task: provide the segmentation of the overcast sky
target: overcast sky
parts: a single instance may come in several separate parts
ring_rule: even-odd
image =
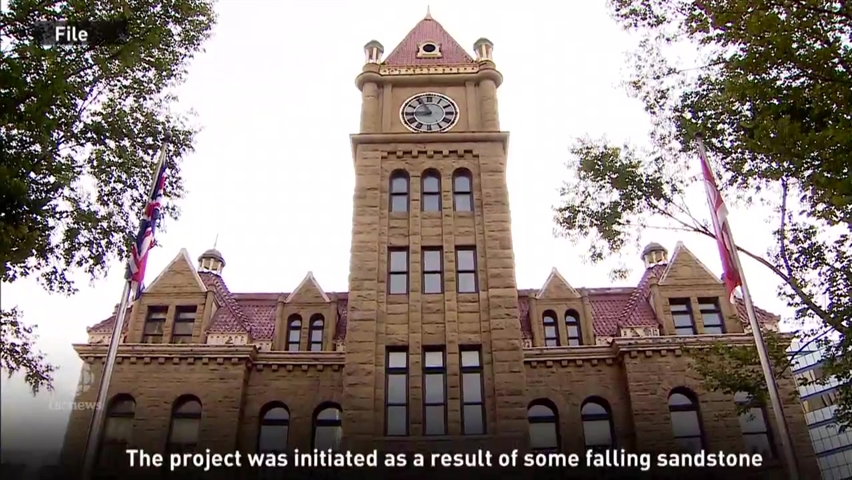
[[[227,262],[223,275],[232,291],[291,292],[310,270],[327,292],[347,290],[354,179],[349,136],[359,129],[360,95],[353,82],[364,63],[363,45],[374,38],[382,43],[387,54],[426,13],[426,1],[274,1],[220,0],[213,37],[190,67],[188,79],[180,91],[180,109],[195,112],[194,122],[203,128],[197,139],[196,151],[183,163],[188,195],[179,203],[183,216],[158,234],[159,247],[151,252],[147,269],[149,282],[185,247],[194,259],[217,240]],[[639,102],[628,98],[620,83],[626,72],[625,55],[637,41],[619,30],[600,1],[455,1],[430,1],[432,15],[471,53],[474,41],[483,36],[495,43],[494,60],[506,79],[499,91],[501,128],[511,133],[508,170],[518,287],[538,289],[555,266],[574,287],[608,286],[608,267],[591,267],[580,260],[582,253],[565,240],[554,238],[552,206],[557,203],[560,183],[571,174],[565,166],[571,139],[583,135],[643,143],[650,124]],[[56,391],[32,398],[20,378],[2,379],[2,443],[5,447],[60,447],[69,412],[64,402],[72,402],[82,363],[70,345],[87,341],[86,327],[109,316],[121,293],[123,266],[116,261],[109,277],[91,284],[80,274],[81,291],[72,298],[47,295],[33,282],[24,281],[2,286],[2,308],[21,307],[27,321],[39,324],[39,346],[60,369],[56,376]],[[731,210],[732,229],[739,243],[761,254],[771,240],[764,212]],[[680,239],[716,273],[722,273],[714,241],[702,237],[652,230],[644,239],[661,243],[671,251]],[[776,313],[789,314],[775,294],[776,278],[744,257],[746,274],[757,304]],[[636,252],[631,280],[636,281],[643,265]],[[708,212],[702,196],[698,194],[693,211]]]

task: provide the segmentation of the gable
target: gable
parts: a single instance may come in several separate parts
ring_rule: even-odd
[[[538,299],[559,299],[580,298],[579,294],[555,268],[553,268],[550,274],[542,287],[536,297]]]
[[[206,293],[207,289],[196,270],[192,262],[186,249],[182,249],[179,253],[159,275],[149,284],[144,289],[144,293]]]
[[[308,272],[306,276],[296,289],[286,298],[285,303],[307,303],[311,304],[322,303],[329,303],[330,299],[320,286],[314,277],[312,272]]]
[[[685,284],[694,285],[718,285],[722,284],[721,279],[716,275],[689,250],[686,248],[682,242],[678,242],[674,252],[665,270],[661,276],[659,282],[660,286]]]

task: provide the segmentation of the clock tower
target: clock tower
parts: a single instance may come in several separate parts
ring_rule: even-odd
[[[345,370],[342,401],[346,448],[354,450],[419,448],[463,450],[485,447],[496,449],[522,448],[528,442],[524,368],[506,176],[508,133],[500,130],[496,93],[503,79],[493,62],[491,42],[482,38],[475,43],[472,57],[428,13],[387,57],[380,42],[372,41],[365,46],[366,62],[355,83],[362,94],[361,131],[351,136],[356,177],[348,301]]]

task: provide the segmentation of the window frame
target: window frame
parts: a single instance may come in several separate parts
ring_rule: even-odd
[[[442,247],[423,247],[421,252],[422,272],[422,293],[428,295],[444,294],[444,280],[443,251]],[[426,280],[428,275],[437,275],[439,280],[439,292],[427,291],[427,282]],[[427,269],[427,253],[437,253],[438,257],[438,270]]]
[[[111,466],[112,461],[119,462],[118,457],[124,460],[126,450],[132,443],[132,435],[135,422],[136,402],[134,397],[128,394],[116,394],[109,402],[104,421],[104,428],[97,454],[97,458],[96,465],[105,466],[104,463]],[[109,435],[111,421],[128,422],[130,431],[129,438],[118,439],[114,438]],[[128,404],[130,404],[130,409],[119,409],[118,407]]]
[[[483,359],[481,345],[459,345],[459,368],[461,377],[461,390],[460,394],[461,414],[461,434],[466,436],[481,435],[486,435],[488,431],[485,399]],[[466,397],[466,392],[464,388],[464,374],[479,374],[479,401],[469,401]],[[468,432],[465,420],[465,411],[467,406],[478,406],[482,428],[482,432]],[[476,366],[464,366],[464,352],[474,352],[477,354],[478,362]]]
[[[411,193],[410,176],[406,170],[394,170],[389,177],[389,182],[388,186],[389,190],[388,198],[389,204],[388,208],[390,213],[397,214],[410,213]],[[394,186],[394,180],[405,179],[405,191],[395,191]],[[404,198],[405,210],[395,210],[395,205],[394,198]]]
[[[424,212],[442,212],[442,203],[441,174],[436,170],[432,169],[428,169],[421,175],[421,210]],[[429,179],[433,179],[437,181],[437,191],[427,191],[427,182]],[[427,209],[427,198],[433,198],[437,199],[437,208],[433,210],[431,209]]]
[[[410,290],[410,280],[411,262],[410,251],[408,247],[388,247],[388,266],[387,268],[388,272],[387,283],[388,281],[387,294],[390,295],[408,295]],[[405,271],[394,271],[392,259],[394,253],[405,253]],[[393,287],[393,280],[394,276],[404,276],[405,280],[405,287],[404,292],[396,292],[392,291]]]
[[[261,408],[258,426],[257,443],[256,449],[257,453],[282,453],[287,451],[289,443],[290,423],[291,414],[289,409],[284,403],[277,401],[267,403]],[[285,443],[280,449],[263,449],[261,442],[264,427],[283,427],[287,427],[287,432],[284,439]],[[275,409],[283,409],[287,415],[287,419],[267,419],[267,415]]]
[[[409,435],[410,429],[410,418],[409,397],[408,392],[410,388],[410,361],[408,348],[404,346],[387,346],[385,358],[385,382],[384,415],[384,435],[392,437],[404,437]],[[389,393],[390,379],[394,376],[399,376],[405,379],[405,393],[404,402],[391,401]],[[405,430],[401,433],[391,433],[389,420],[391,408],[404,408],[405,412]],[[404,367],[391,367],[390,360],[393,354],[401,354],[405,359]]]
[[[692,307],[692,303],[690,298],[669,298],[668,301],[669,307],[675,333],[676,336],[684,336],[697,335],[697,328],[694,313]],[[679,327],[678,328],[676,318],[679,315],[687,315],[690,321],[690,327]],[[691,333],[688,334],[680,333],[679,330],[683,330],[687,328],[691,328]],[[674,307],[684,307],[686,310],[675,310]]]
[[[422,367],[423,387],[423,436],[436,436],[447,435],[448,429],[448,411],[447,378],[447,361],[446,348],[439,346],[424,346],[423,351]],[[427,384],[427,376],[440,376],[442,379],[442,399],[440,403],[428,401]],[[441,419],[441,431],[438,433],[430,433],[427,424],[429,418],[427,414],[429,407],[441,407],[443,412]],[[439,353],[441,356],[441,366],[436,367],[427,365],[426,358],[428,353]]]
[[[316,448],[317,433],[322,429],[339,428],[342,435],[342,419],[343,411],[339,404],[328,402],[326,402],[319,405],[315,410],[312,416],[312,425],[311,448],[312,450]],[[323,419],[319,418],[321,414],[328,410],[333,410],[337,412],[337,418],[333,419]],[[339,442],[332,451],[337,451],[340,447]]]
[[[583,346],[583,331],[579,312],[573,309],[568,309],[565,313],[566,339],[566,346]],[[576,327],[577,336],[572,336],[570,332],[571,331],[570,327]],[[573,319],[573,321],[569,321],[569,319]]]
[[[456,272],[456,293],[461,294],[475,294],[479,293],[478,276],[478,265],[477,250],[475,246],[456,246],[455,250]],[[468,270],[469,269],[462,270],[460,267],[460,254],[463,252],[472,252],[473,264],[472,269]],[[474,291],[461,291],[461,280],[462,275],[470,275],[473,274],[473,279]]]
[[[769,448],[769,458],[774,459],[778,457],[774,440],[772,429],[769,423],[765,406],[753,403],[747,396],[744,399],[741,391],[735,395],[734,401],[741,407],[748,406],[748,411],[740,413],[738,417],[743,438],[746,447],[748,447],[748,437],[764,437]],[[746,431],[745,424],[752,422],[754,418],[745,418],[743,417],[755,415],[755,412],[759,413],[763,426],[763,431]],[[756,452],[762,454],[766,460],[765,452]]]
[[[324,344],[325,324],[325,317],[321,314],[315,314],[311,316],[309,328],[308,347],[308,351],[314,352],[323,351]],[[320,338],[318,342],[314,340],[314,332],[319,332]],[[319,327],[317,327],[317,322],[319,322]]]
[[[559,413],[555,406],[551,401],[544,399],[538,399],[531,402],[527,408],[527,419],[530,438],[530,447],[532,451],[537,453],[550,452],[559,452],[561,449],[561,437],[559,417]],[[544,424],[551,425],[554,429],[556,445],[548,447],[533,447],[533,424]],[[542,407],[548,409],[550,414],[546,416],[531,416],[530,414],[534,407]]]
[[[169,430],[167,438],[167,446],[166,451],[170,453],[175,453],[194,452],[198,446],[201,429],[201,423],[203,416],[203,405],[199,399],[192,395],[186,395],[178,398],[174,403],[171,412]],[[180,443],[172,441],[172,436],[174,433],[174,424],[176,419],[190,420],[194,420],[196,425],[195,441],[192,443]],[[196,403],[198,406],[198,412],[180,412],[181,408],[191,403]]]
[[[453,203],[453,212],[474,212],[473,177],[472,173],[467,168],[460,168],[453,172],[452,181]],[[466,196],[470,209],[468,210],[460,210],[458,198],[461,196]],[[468,182],[468,186],[467,191],[458,188],[457,183],[457,178],[465,178]]]
[[[702,317],[702,321],[705,334],[723,334],[727,333],[726,329],[725,320],[721,310],[719,299],[711,297],[702,298],[697,298],[699,306],[699,312]],[[708,323],[707,325],[705,315],[711,315],[713,314],[719,315],[718,316],[719,323],[714,325],[713,324],[709,325],[710,328],[717,328],[719,332],[708,332]]]
[[[170,343],[175,344],[185,344],[192,343],[194,336],[194,328],[197,318],[197,306],[176,306]],[[187,324],[191,325],[189,334],[176,334],[178,324]],[[191,321],[186,318],[182,318],[182,315],[188,314],[191,313],[192,317]]]
[[[168,306],[148,306],[143,327],[141,343],[148,344],[163,344],[165,340],[165,327],[168,315]],[[148,325],[160,324],[160,333],[148,333]],[[159,339],[159,341],[150,341],[154,339]]]
[[[598,397],[589,397],[582,402],[580,410],[581,418],[581,425],[583,429],[583,436],[584,446],[586,450],[604,450],[616,448],[617,444],[611,407],[605,399]],[[608,425],[608,429],[610,440],[608,445],[597,444],[593,445],[589,445],[586,435],[586,422],[601,422],[606,421]],[[588,405],[596,405],[604,410],[605,414],[595,413],[583,413]]]
[[[287,326],[287,336],[285,340],[286,347],[286,351],[300,351],[301,347],[301,343],[302,317],[297,314],[293,314],[288,317]],[[296,341],[292,341],[291,335],[293,332],[297,332]],[[291,347],[295,346],[295,348]]]
[[[548,309],[543,312],[542,317],[544,347],[557,347],[561,346],[560,338],[558,327],[558,317],[555,311]],[[548,335],[548,327],[552,327],[553,335]]]
[[[697,397],[692,391],[682,388],[676,388],[671,390],[667,398],[667,405],[669,413],[673,439],[676,445],[679,439],[699,439],[701,449],[706,450],[707,446],[705,435],[705,431],[701,417],[699,401]],[[690,412],[694,414],[698,430],[697,434],[691,435],[676,435],[674,429],[675,422],[672,413],[676,412]],[[673,395],[680,395],[686,398],[691,403],[688,405],[674,405],[671,403]]]

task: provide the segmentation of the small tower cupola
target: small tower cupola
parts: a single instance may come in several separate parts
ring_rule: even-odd
[[[493,43],[489,40],[485,38],[481,38],[474,43],[474,50],[477,62],[492,61],[493,63]]]
[[[215,248],[213,248],[206,251],[198,258],[199,266],[198,268],[199,272],[207,272],[221,275],[222,270],[225,265],[224,259],[221,253]]]
[[[665,264],[668,260],[668,252],[663,246],[655,242],[651,242],[642,250],[642,256],[646,269],[658,264]]]
[[[382,56],[384,52],[384,48],[381,43],[375,40],[372,40],[365,45],[364,48],[366,59],[366,64],[380,64],[382,60]]]

